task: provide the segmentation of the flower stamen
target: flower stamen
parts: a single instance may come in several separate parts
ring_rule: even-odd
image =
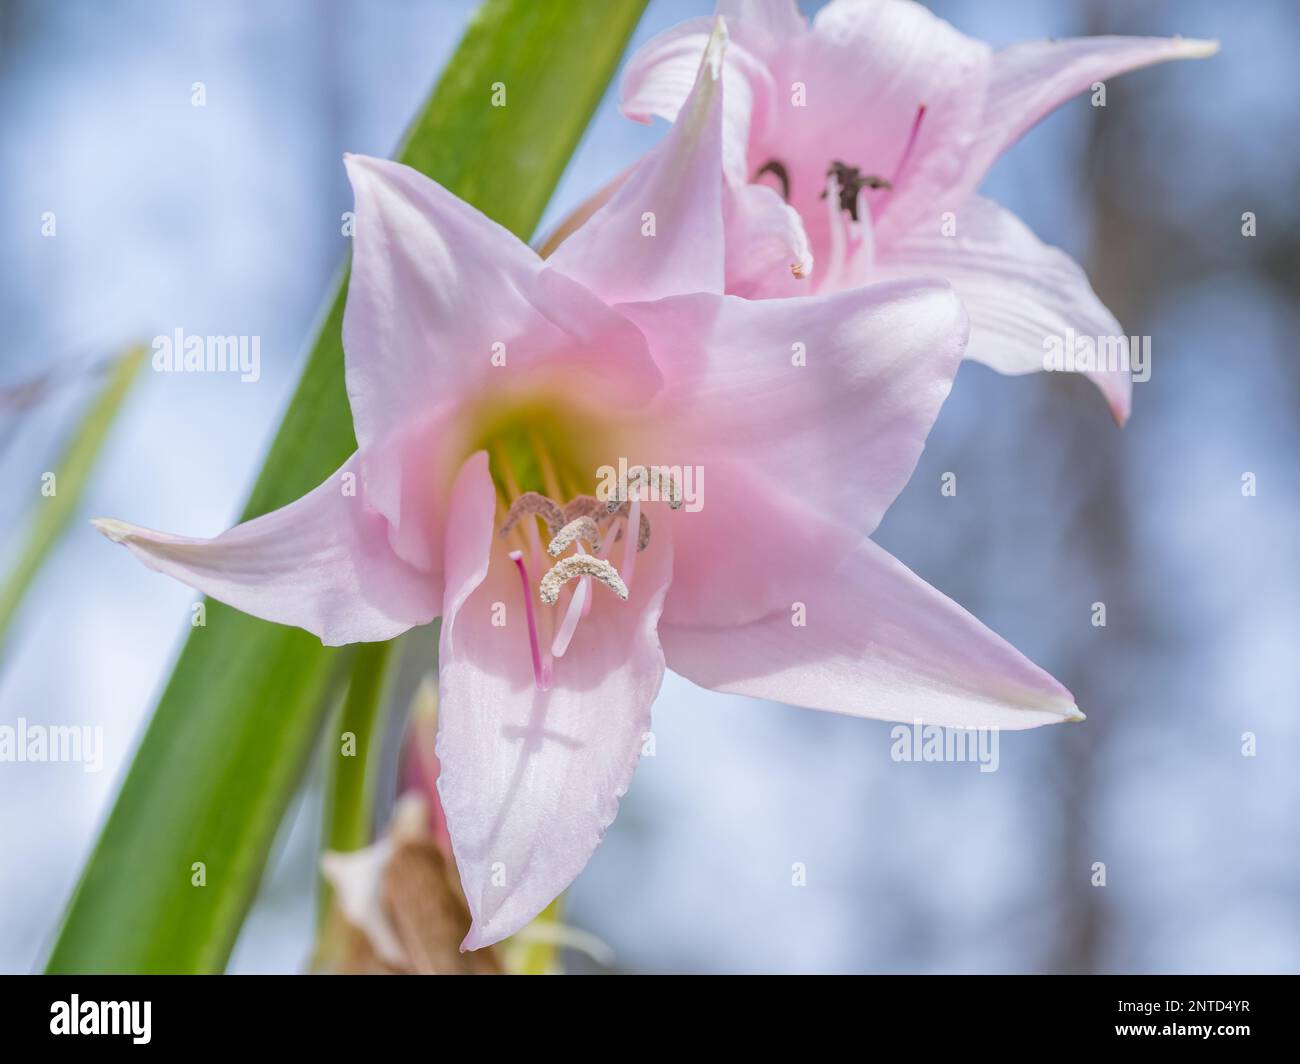
[[[542,661],[536,620],[530,592],[530,582],[522,551],[515,550],[509,553],[510,559],[515,563],[521,578],[535,684],[539,691],[547,691],[550,686],[549,669],[545,668]]]
[[[566,652],[580,620],[588,611],[591,594],[591,577],[583,576],[579,580],[561,623],[555,634],[552,646],[552,654],[554,658],[561,658]],[[581,543],[576,543],[577,549],[580,555],[583,551]]]
[[[571,522],[580,517],[587,516],[597,520],[605,517],[606,509],[603,503],[593,496],[584,494],[576,496],[563,507],[563,515],[565,523]]]
[[[626,600],[629,594],[627,586],[616,568],[607,561],[587,554],[575,554],[560,560],[541,578],[539,589],[539,595],[542,602],[551,606],[558,601],[560,589],[570,579],[580,576],[589,576],[603,583],[617,594],[620,599]]]
[[[648,517],[643,511],[639,517],[638,543],[637,550],[641,551],[645,550],[650,540],[651,532],[651,525]],[[607,519],[615,519],[621,516],[627,518],[629,514],[631,503],[629,499],[622,503],[611,513],[601,515]],[[624,531],[623,526],[614,526],[613,543],[623,539]],[[630,528],[630,521],[626,524]]]
[[[511,505],[499,531],[499,535],[504,538],[523,517],[530,516],[540,517],[546,525],[549,533],[553,535],[565,524],[563,512],[558,505],[546,496],[534,491],[526,491],[519,495]]]
[[[634,576],[638,549],[637,543],[633,538],[630,530],[634,527],[640,528],[641,509],[640,493],[638,489],[632,496],[627,519],[623,555],[622,576],[626,583],[630,586]]]
[[[568,522],[553,537],[547,548],[549,554],[553,557],[558,557],[570,546],[580,539],[584,540],[593,546],[598,548],[600,541],[600,533],[596,522],[589,516],[580,516]]]
[[[822,192],[820,198],[827,199],[830,192],[834,191],[837,195],[840,210],[848,212],[853,221],[859,221],[859,193],[864,187],[871,190],[884,189],[889,190],[893,187],[891,182],[875,175],[863,175],[858,167],[851,166],[839,160],[833,160],[827,171],[827,179],[833,179]]]
[[[790,199],[791,185],[789,174],[785,166],[778,160],[772,159],[761,166],[755,173],[752,183],[756,183],[766,174],[771,174],[780,182],[782,199],[788,203]]]
[[[894,174],[893,183],[897,183],[901,177],[906,166],[911,157],[919,136],[919,131],[927,109],[925,104],[921,104],[918,109],[908,138]]]
[[[665,500],[671,509],[679,509],[683,503],[683,497],[670,470],[657,466],[646,467],[638,465],[628,469],[626,476],[626,482],[629,498],[639,499],[641,486],[645,486]],[[613,498],[606,502],[607,511],[612,514],[619,509],[623,499]]]

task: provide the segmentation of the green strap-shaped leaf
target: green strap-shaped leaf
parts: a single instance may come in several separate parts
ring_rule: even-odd
[[[254,620],[216,603],[208,603],[205,626],[192,631],[72,900],[48,967],[57,972],[216,972],[223,968],[260,879],[274,836],[319,734],[331,675],[348,651],[325,650],[310,634]],[[530,234],[610,77],[644,5],[644,0],[489,0],[475,17],[429,102],[409,132],[399,158],[428,174],[524,238]],[[323,481],[355,447],[344,385],[341,340],[342,299],[336,297],[244,514],[246,519],[285,504]],[[496,83],[506,86],[506,107],[491,106]]]
[[[128,351],[109,366],[105,382],[80,424],[69,440],[54,472],[53,493],[38,499],[24,544],[8,577],[0,585],[0,650],[8,628],[32,581],[64,531],[76,510],[102,446],[147,353],[143,346]]]

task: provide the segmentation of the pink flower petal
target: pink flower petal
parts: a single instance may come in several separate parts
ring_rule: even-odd
[[[1082,718],[1069,691],[977,620],[867,539],[838,568],[820,573],[799,589],[797,598],[749,624],[735,628],[687,626],[664,621],[659,628],[670,668],[695,682],[713,689],[862,717],[954,727],[1026,728]],[[803,606],[805,626],[795,625],[794,604]]]
[[[728,24],[742,22],[775,38],[789,37],[807,30],[807,23],[794,0],[718,0],[715,14],[726,17]]]
[[[738,298],[698,295],[620,307],[645,333],[667,383],[650,411],[661,427],[661,450],[644,460],[660,464],[704,467],[705,485],[702,509],[674,514],[678,572],[665,614],[676,621],[734,623],[755,618],[785,598],[785,585],[799,566],[826,566],[825,552],[848,549],[873,529],[910,476],[963,354],[967,318],[951,288],[935,282],[889,282],[827,297],[749,302]]]
[[[798,213],[781,199],[774,189],[756,183],[727,187],[724,202],[726,226],[726,292],[748,298],[811,295],[814,264],[809,242]]]
[[[881,206],[873,209],[877,228],[890,229],[890,216],[910,213],[909,196],[921,196],[928,208],[934,205],[925,190],[951,184],[960,173],[964,150],[975,138],[990,51],[985,43],[969,38],[913,0],[883,0],[871,3],[836,0],[818,11],[810,31],[768,60],[774,78],[783,88],[796,82],[806,85],[806,107],[797,108],[778,98],[778,112],[751,146],[751,152],[784,160],[791,171],[791,200],[805,220],[818,263],[825,259],[826,242],[819,205],[830,163],[837,159],[896,185],[894,190],[874,193]],[[922,106],[926,109],[919,127],[916,119]]]
[[[859,536],[817,505],[809,505],[801,485],[788,483],[723,448],[695,452],[703,471],[704,505],[698,512],[681,511],[671,514],[675,552],[674,578],[665,607],[664,618],[690,624],[740,625],[764,615],[777,606],[790,603],[793,592],[852,549]],[[655,535],[669,515],[659,515],[654,526]]]
[[[415,170],[395,163],[359,156],[346,157],[356,197],[354,258],[343,327],[348,387],[357,438],[363,447],[473,394],[520,384],[531,374],[564,366],[580,374],[582,384],[592,383],[630,399],[658,386],[658,375],[634,329],[579,284],[550,270],[525,243]]]
[[[636,167],[607,203],[556,249],[548,261],[554,268],[582,283],[609,303],[651,299],[692,291],[721,292],[724,284],[724,250],[722,208],[722,100],[721,67],[726,34],[719,25],[699,61],[693,90],[667,137]]]
[[[676,24],[653,38],[629,58],[622,75],[620,85],[620,108],[627,117],[647,124],[654,116],[673,122],[695,85],[714,25],[714,18],[698,17]],[[728,50],[734,53],[734,42],[729,42]]]
[[[673,564],[669,528],[665,521],[640,559],[637,577],[626,604],[594,584],[595,606],[579,626],[565,656],[555,662],[551,690],[542,693],[535,687],[517,573],[499,546],[490,559],[486,543],[457,536],[449,539],[447,603],[444,612],[440,669],[440,707],[437,752],[443,766],[438,785],[464,890],[475,922],[462,948],[479,949],[521,929],[574,880],[598,845],[628,787],[650,719],[650,705],[661,683],[664,662],[655,629]],[[495,603],[504,604],[506,624],[493,626]]]
[[[1017,217],[989,200],[972,195],[956,215],[956,234],[942,236],[937,225],[931,230],[917,230],[891,245],[878,263],[879,273],[901,277],[923,275],[946,277],[960,296],[971,318],[971,333],[967,356],[1010,375],[1043,370],[1048,338],[1065,339],[1067,330],[1093,338],[1123,338],[1122,328],[1092,290],[1082,270],[1064,251],[1041,243]],[[1130,414],[1131,372],[1120,367],[1087,372],[1101,391],[1120,425]]]
[[[341,469],[313,491],[285,507],[235,527],[210,540],[156,532],[104,518],[93,523],[109,538],[126,546],[141,562],[241,611],[270,621],[304,628],[329,645],[389,639],[437,616],[443,589],[437,573],[421,572],[399,558],[389,546],[387,521],[367,503],[358,473],[359,459],[355,454]]]
[[[460,466],[459,444],[452,411],[444,407],[434,410],[420,420],[398,425],[393,431],[365,448],[358,457],[368,503],[389,521],[389,543],[399,557],[422,571],[441,571],[443,552],[441,537],[442,524],[451,487]]]
[[[973,152],[967,161],[963,187],[971,190],[979,183],[993,162],[1044,116],[1070,98],[1115,75],[1157,63],[1178,59],[1207,57],[1218,50],[1217,42],[1192,39],[1105,36],[1017,43],[994,53],[983,116]]]

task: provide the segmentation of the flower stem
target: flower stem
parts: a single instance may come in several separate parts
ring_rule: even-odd
[[[327,735],[326,780],[322,848],[345,853],[362,848],[372,842],[377,778],[382,753],[384,708],[396,641],[361,644],[354,653],[348,687],[335,730]],[[322,883],[319,911],[323,916],[328,904],[328,889]]]

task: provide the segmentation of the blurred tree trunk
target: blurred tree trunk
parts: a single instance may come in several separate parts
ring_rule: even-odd
[[[1079,571],[1075,585],[1096,590],[1088,602],[1105,602],[1106,626],[1079,640],[1077,653],[1064,680],[1071,689],[1088,691],[1088,722],[1070,729],[1067,741],[1057,746],[1056,778],[1060,781],[1059,885],[1063,914],[1045,966],[1052,972],[1086,974],[1107,970],[1107,944],[1117,907],[1109,902],[1118,869],[1104,846],[1107,803],[1116,800],[1102,785],[1107,751],[1122,738],[1132,688],[1118,663],[1139,657],[1153,620],[1142,597],[1132,549],[1129,474],[1124,452],[1126,433],[1104,423],[1095,403],[1083,405],[1084,382],[1060,380],[1051,391],[1049,416],[1067,430],[1055,441],[1074,463],[1087,463],[1075,482],[1084,490],[1077,500],[1070,542]],[[1093,221],[1091,247],[1084,266],[1096,292],[1130,335],[1140,332],[1153,296],[1148,279],[1161,275],[1146,250],[1159,243],[1146,221],[1127,212],[1112,192],[1131,170],[1132,144],[1118,115],[1144,106],[1142,95],[1117,78],[1107,84],[1107,106],[1093,108],[1083,155],[1087,202]],[[1115,32],[1104,0],[1085,0],[1083,34]],[[1093,886],[1095,861],[1106,864],[1107,886]],[[1135,415],[1141,417],[1141,385],[1135,387]]]

